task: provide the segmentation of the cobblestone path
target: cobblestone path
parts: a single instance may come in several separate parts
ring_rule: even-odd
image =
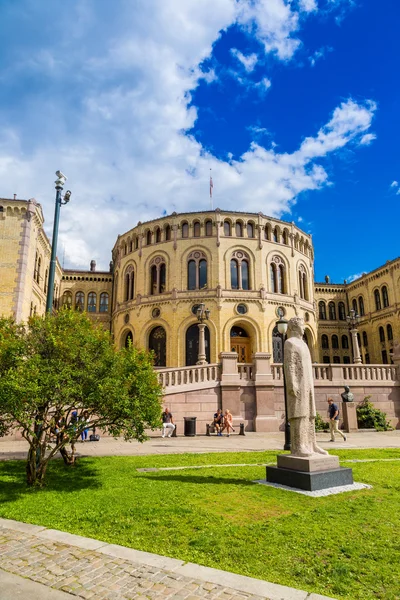
[[[182,576],[170,571],[108,556],[96,551],[83,549],[66,544],[47,540],[22,532],[0,527],[0,568],[11,573],[16,574],[56,589],[59,589],[79,598],[114,600],[134,599],[175,600],[269,600],[266,596],[253,595],[222,586]]]

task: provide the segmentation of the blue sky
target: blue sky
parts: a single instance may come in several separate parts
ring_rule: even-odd
[[[65,253],[65,266],[86,268],[93,257],[101,268],[107,268],[116,236],[142,221],[175,211],[209,209],[208,178],[212,167],[214,186],[214,207],[260,212],[292,221],[314,236],[316,281],[329,274],[336,283],[351,278],[399,256],[397,228],[400,215],[400,167],[397,147],[400,131],[399,34],[400,4],[385,0],[292,0],[112,0],[52,0],[2,0],[0,7],[0,197],[36,198],[44,206],[47,232],[51,232],[54,199],[53,172],[59,168],[67,174],[72,200],[62,211],[59,258]]]

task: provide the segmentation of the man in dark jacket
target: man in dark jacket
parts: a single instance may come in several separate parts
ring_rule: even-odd
[[[331,437],[330,442],[335,442],[335,433],[339,433],[342,437],[345,442],[347,439],[346,435],[341,432],[338,427],[339,423],[339,411],[338,406],[334,403],[332,398],[328,398],[329,410],[329,421],[330,431]]]

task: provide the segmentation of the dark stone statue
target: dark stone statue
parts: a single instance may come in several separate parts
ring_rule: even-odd
[[[353,393],[350,392],[350,390],[349,386],[346,386],[344,387],[345,391],[341,395],[343,402],[352,402],[354,401],[354,397]]]

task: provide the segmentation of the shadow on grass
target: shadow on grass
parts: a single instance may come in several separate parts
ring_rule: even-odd
[[[150,475],[146,473],[142,474],[147,479],[152,479],[156,481],[174,481],[184,483],[206,484],[250,486],[257,485],[253,482],[245,479],[237,479],[226,477],[224,478],[211,475],[207,477],[205,476],[170,474],[172,475]]]
[[[96,489],[100,488],[102,484],[98,473],[91,460],[80,460],[75,466],[66,466],[62,460],[54,460],[50,462],[46,475],[45,482],[43,488],[33,488],[28,486],[26,482],[26,463],[19,460],[0,463],[0,503],[13,502],[19,498],[28,494],[39,493],[42,491],[51,491],[67,493],[75,492],[84,489]]]

